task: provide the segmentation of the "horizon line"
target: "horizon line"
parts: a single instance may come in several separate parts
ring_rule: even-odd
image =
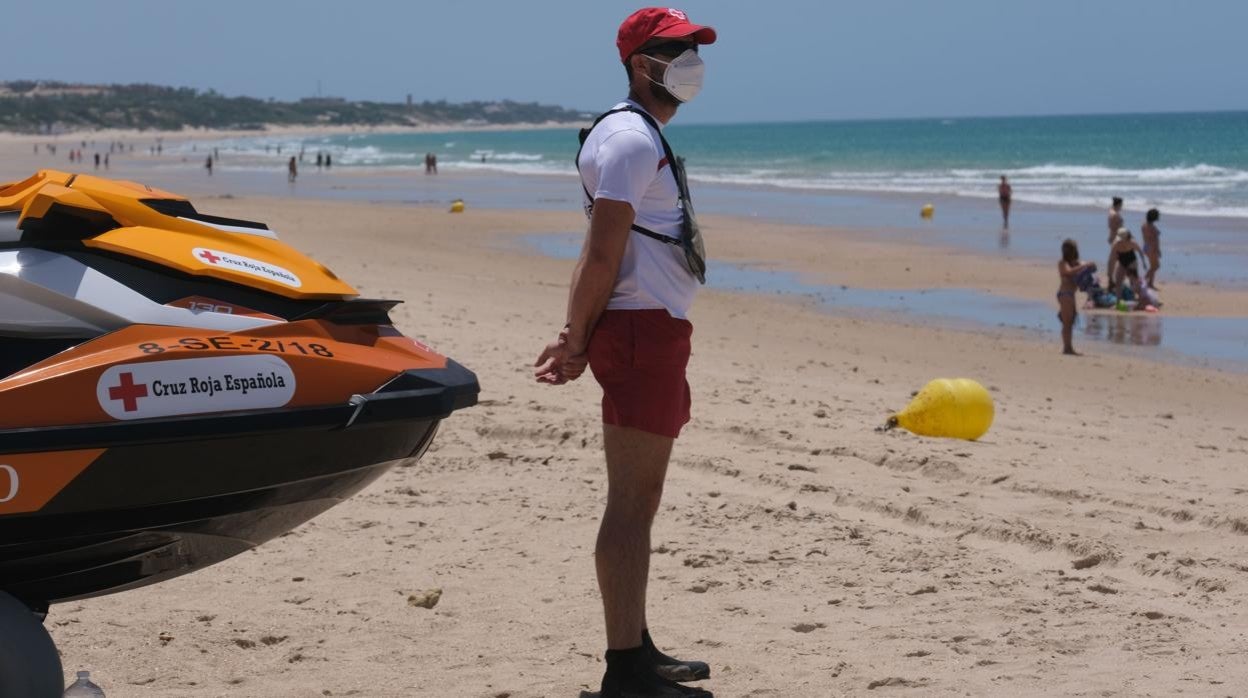
[[[945,120],[995,120],[1035,118],[1119,117],[1144,116],[1164,116],[1248,114],[1248,107],[1221,109],[1183,109],[1142,112],[1138,111],[1114,112],[1057,112],[1033,114],[959,115],[883,116],[855,117],[822,117],[768,120],[673,122],[672,126],[712,126],[822,123],[835,122],[839,123],[862,122],[912,121]]]

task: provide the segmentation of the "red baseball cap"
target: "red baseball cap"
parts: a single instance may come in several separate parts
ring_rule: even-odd
[[[717,37],[716,31],[712,27],[692,24],[683,11],[672,8],[649,7],[634,12],[620,25],[617,37],[617,46],[620,53],[621,61],[625,61],[648,41],[653,38],[680,38],[692,36],[697,44],[710,44],[715,42]]]

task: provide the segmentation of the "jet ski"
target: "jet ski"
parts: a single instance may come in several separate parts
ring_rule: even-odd
[[[13,617],[2,610],[15,599],[37,616],[54,603],[108,594],[166,580],[227,559],[292,529],[361,490],[401,459],[419,458],[429,446],[441,420],[476,403],[479,387],[474,373],[395,329],[388,313],[398,301],[365,299],[333,272],[284,243],[265,224],[202,214],[184,197],[136,183],[44,169],[24,181],[0,185],[0,626]],[[5,693],[4,646],[0,641],[0,695]]]

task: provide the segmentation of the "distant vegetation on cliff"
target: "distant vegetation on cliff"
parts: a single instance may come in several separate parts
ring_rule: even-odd
[[[267,124],[291,126],[342,125],[374,126],[387,125],[413,126],[430,125],[499,125],[583,121],[593,115],[556,106],[509,101],[452,103],[423,101],[406,103],[354,102],[336,98],[307,98],[294,102],[223,96],[213,91],[142,84],[122,85],[93,85],[38,81],[0,82],[0,130],[30,133],[42,133],[109,128],[175,130],[185,127],[220,129],[258,129]]]

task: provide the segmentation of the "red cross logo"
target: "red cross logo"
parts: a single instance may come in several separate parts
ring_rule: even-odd
[[[206,260],[211,264],[215,264],[222,259],[208,250],[204,250],[198,255],[202,258]]]
[[[137,410],[138,398],[148,396],[148,390],[145,384],[134,384],[133,379],[133,373],[123,371],[120,375],[120,385],[109,388],[109,397],[113,400],[122,400],[124,411],[129,412]]]

